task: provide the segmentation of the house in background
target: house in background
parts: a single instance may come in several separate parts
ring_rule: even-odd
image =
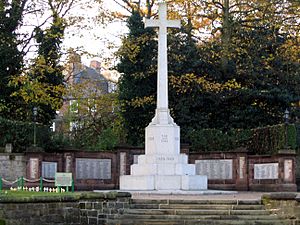
[[[115,92],[117,87],[118,80],[120,75],[117,71],[113,70],[109,70],[101,65],[100,61],[92,60],[89,66],[82,65],[80,54],[72,53],[68,64],[66,68],[65,75],[66,86],[68,91],[77,86],[81,93],[80,97],[76,96],[69,92],[64,98],[64,102],[62,108],[57,112],[57,116],[54,122],[52,127],[54,131],[71,131],[79,125],[78,121],[74,120],[75,121],[70,120],[70,111],[74,114],[79,113],[78,108],[78,104],[80,104],[80,101],[84,99],[92,102],[93,98],[97,98],[98,96],[106,94]],[[97,110],[95,105],[88,110],[94,111]]]

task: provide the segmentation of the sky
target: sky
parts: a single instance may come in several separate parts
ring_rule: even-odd
[[[92,20],[87,19],[81,24],[80,28],[75,26],[67,27],[65,31],[65,37],[62,46],[62,51],[65,52],[70,48],[78,49],[79,48],[83,51],[90,53],[92,55],[84,54],[82,56],[82,63],[88,66],[91,60],[97,60],[104,63],[108,59],[109,63],[106,63],[107,66],[112,66],[117,63],[113,54],[121,44],[121,38],[127,31],[126,23],[122,22],[116,22],[107,24],[93,23]],[[32,31],[35,25],[41,25],[49,15],[47,12],[42,15],[28,14],[25,18],[25,24],[19,32],[31,34]],[[84,10],[79,7],[73,8],[68,16],[81,16],[86,18],[90,18],[99,15],[99,5],[90,3],[90,0],[80,0],[83,5],[87,2],[92,5],[90,8]],[[122,8],[111,0],[104,0],[104,5],[107,9],[122,10]],[[29,60],[35,57],[36,49],[30,45],[30,50],[25,59]],[[85,29],[82,25],[86,25],[88,27],[92,27],[92,29]],[[44,28],[50,24],[45,23]],[[107,47],[111,45],[111,49]]]
[[[110,23],[106,26],[101,26],[101,24],[87,24],[93,26],[93,29],[89,30],[80,29],[72,27],[67,29],[65,35],[65,39],[63,45],[65,49],[82,47],[82,49],[94,55],[97,55],[97,57],[85,55],[82,56],[82,61],[85,65],[89,65],[90,61],[95,59],[101,62],[106,61],[103,59],[112,58],[110,61],[110,66],[113,66],[116,62],[113,56],[113,54],[121,44],[121,37],[127,32],[127,28],[125,23],[117,22],[113,22],[115,23]],[[97,7],[90,9],[86,11],[80,10],[82,9],[73,10],[73,13],[78,14],[85,16],[97,15],[99,13]],[[110,0],[104,0],[104,3],[107,8],[114,9],[118,9],[119,6]],[[115,47],[109,48],[107,47],[115,45]]]

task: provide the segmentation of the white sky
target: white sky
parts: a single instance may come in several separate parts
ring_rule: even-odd
[[[90,30],[85,30],[72,27],[66,30],[65,36],[64,47],[67,49],[71,47],[75,49],[82,46],[83,50],[97,56],[96,57],[85,55],[82,56],[82,61],[85,65],[89,65],[90,61],[93,59],[103,62],[105,58],[113,58],[113,53],[118,49],[115,48],[121,45],[121,36],[128,31],[127,30],[126,23],[115,22],[109,24],[105,27],[100,24],[96,25],[91,23],[87,24],[94,27]],[[73,12],[77,15],[79,14],[85,16],[91,16],[99,14],[98,7],[96,7],[87,11],[78,10]],[[119,9],[121,10],[119,6],[110,0],[104,0],[105,6],[111,9]],[[111,59],[111,64],[115,63],[115,59]],[[108,46],[112,46],[112,44],[116,46],[108,49]]]
[[[105,59],[110,59],[108,65],[110,66],[116,63],[114,57],[113,59],[113,54],[118,48],[121,44],[121,38],[127,31],[126,23],[116,22],[108,24],[95,24],[91,19],[87,19],[82,23],[80,27],[68,27],[65,32],[65,38],[62,46],[63,52],[67,52],[67,49],[72,48],[76,49],[80,48],[81,50],[89,53],[96,56],[96,57],[86,54],[82,55],[82,61],[85,65],[89,65],[91,60],[95,59],[101,62],[105,62],[104,58]],[[43,23],[49,14],[47,12],[43,15],[38,15],[30,14],[25,17],[25,26],[22,27],[21,32],[28,33],[30,34],[35,25],[39,25]],[[74,16],[80,16],[88,18],[92,18],[95,16],[99,15],[99,5],[95,4],[89,8],[84,10],[79,7],[73,8],[69,15]],[[123,9],[111,0],[103,0],[105,6],[109,9],[118,10],[118,11]],[[35,48],[31,47],[27,59],[33,58],[35,54]],[[81,0],[83,5],[87,2],[91,4],[90,0]],[[85,29],[83,26],[85,25],[88,27],[92,27],[92,29]],[[111,45],[111,48],[107,47]]]

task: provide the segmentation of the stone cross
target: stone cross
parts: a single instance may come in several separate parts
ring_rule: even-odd
[[[145,19],[145,27],[159,27],[158,36],[158,62],[157,93],[157,114],[166,112],[168,115],[168,73],[167,50],[167,28],[169,27],[176,28],[180,28],[180,20],[167,20],[167,6],[165,1],[159,3],[159,20]],[[165,121],[167,120],[166,116],[162,116],[157,115],[158,117],[158,123],[164,123],[160,118]]]
[[[186,154],[180,154],[180,127],[175,123],[170,115],[168,107],[168,90],[167,47],[167,27],[180,27],[180,21],[176,20],[175,21],[167,20],[167,7],[164,1],[159,4],[159,20],[145,20],[145,27],[158,27],[158,63],[157,94],[157,105],[156,112],[154,117],[145,130],[145,155],[138,156],[137,164],[131,165],[131,175],[124,175],[120,176],[120,190],[149,190],[153,191],[196,190],[200,190],[207,189],[207,176],[196,175],[196,168],[194,164],[188,164],[188,158]]]

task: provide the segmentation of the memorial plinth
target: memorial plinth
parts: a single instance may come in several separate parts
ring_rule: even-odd
[[[131,165],[131,175],[120,176],[120,189],[125,190],[199,190],[207,189],[207,176],[196,175],[195,164],[188,164],[188,158],[186,154],[180,154],[180,142],[179,127],[175,124],[166,124],[164,125],[151,123],[146,129],[146,144],[145,155],[140,155],[138,158],[138,164]]]
[[[167,9],[165,1],[159,4],[159,20],[152,20],[146,19],[145,24],[146,27],[159,27],[158,40],[158,63],[157,96],[157,108],[152,122],[146,127],[145,144],[145,155],[138,156],[138,164],[131,165],[131,175],[126,175],[120,176],[120,190],[200,190],[207,189],[207,176],[196,175],[195,164],[188,164],[188,159],[186,155],[180,153],[180,127],[174,123],[173,119],[170,115],[168,107],[167,50],[167,27],[180,27],[180,21],[174,20],[167,20]]]

